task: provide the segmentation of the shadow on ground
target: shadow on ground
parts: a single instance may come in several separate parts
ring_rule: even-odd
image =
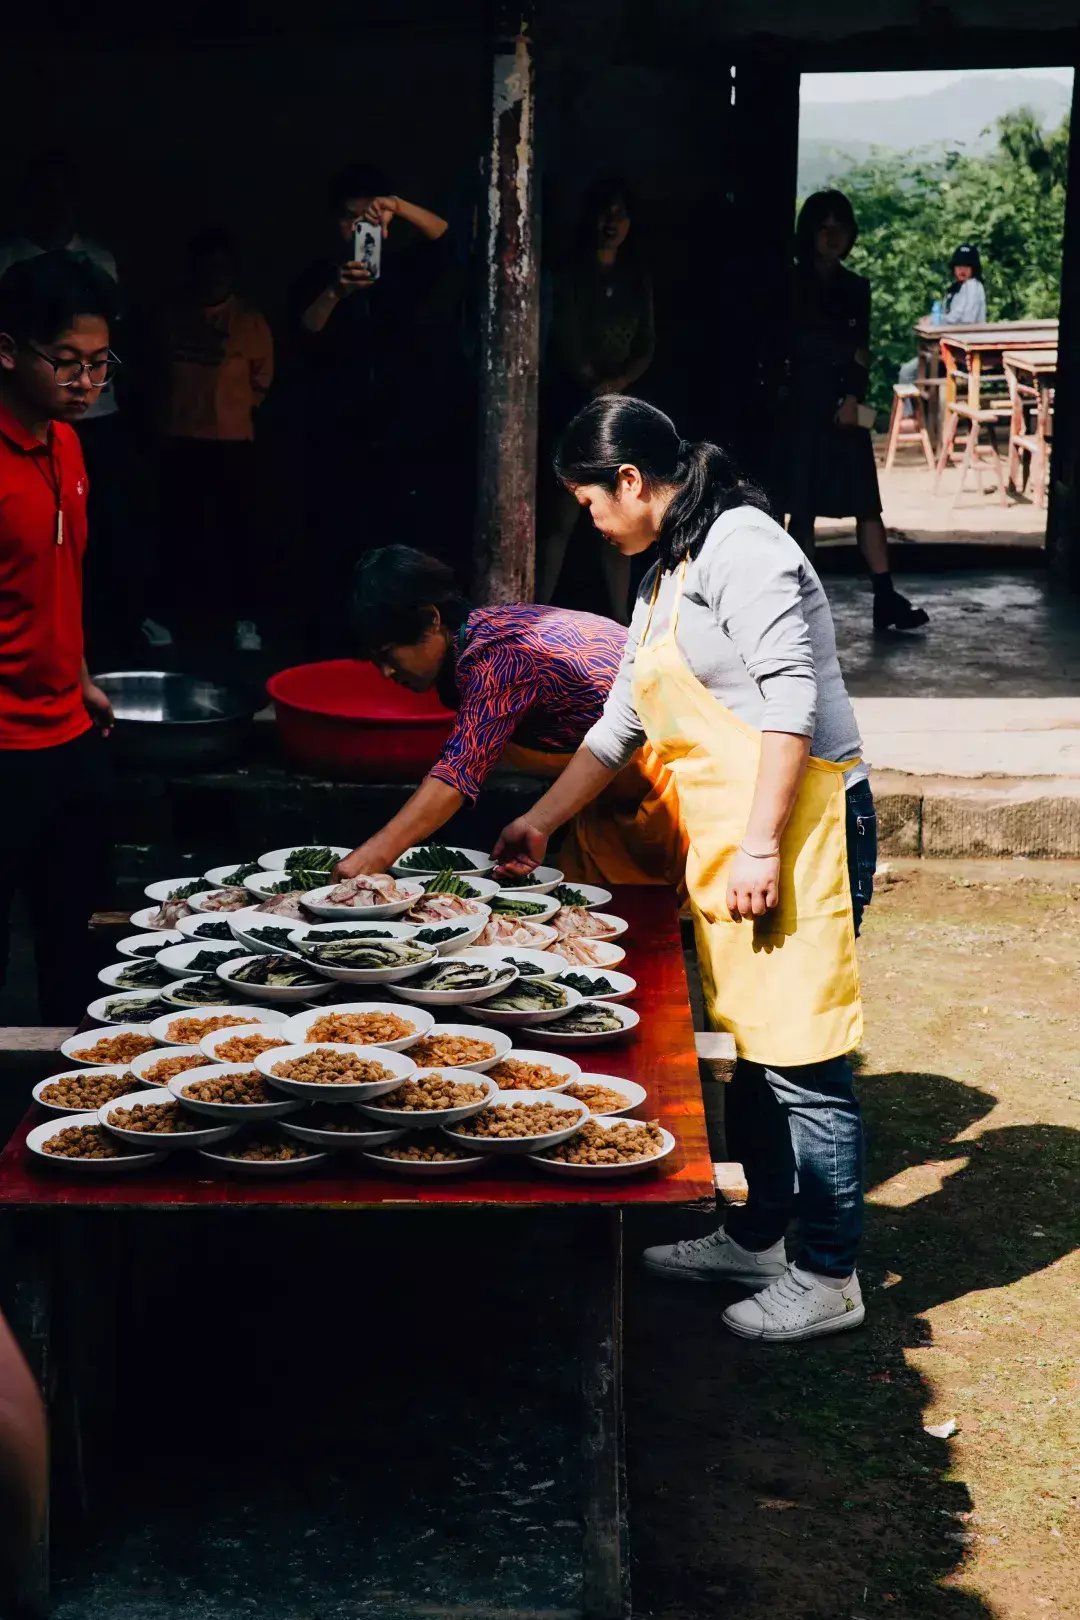
[[[942,1583],[962,1569],[970,1496],[964,1482],[950,1477],[951,1447],[923,1430],[933,1390],[906,1359],[905,1350],[929,1343],[928,1309],[974,1290],[1000,1288],[1048,1265],[1080,1243],[1075,1191],[1080,1173],[1080,1132],[1061,1127],[1017,1125],[958,1142],[994,1106],[991,1096],[938,1074],[895,1073],[865,1077],[861,1083],[868,1133],[868,1225],[862,1276],[869,1309],[865,1329],[809,1346],[758,1348],[728,1336],[718,1319],[734,1292],[649,1278],[630,1264],[628,1389],[636,1614],[662,1620],[709,1620],[725,1611],[745,1620],[874,1620],[887,1616],[988,1620],[997,1613],[976,1595]],[[873,1188],[932,1161],[945,1175],[939,1189],[900,1208],[874,1205]],[[635,1220],[628,1235],[631,1254],[647,1242],[689,1235],[685,1218]]]

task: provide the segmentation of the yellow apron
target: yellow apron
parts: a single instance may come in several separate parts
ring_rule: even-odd
[[[553,859],[572,881],[613,884],[666,884],[685,898],[684,875],[687,845],[681,822],[674,780],[657,753],[646,743],[593,803],[573,818]],[[509,743],[499,761],[505,767],[552,779],[560,775],[573,755],[544,752]]]
[[[860,1041],[862,1022],[852,905],[847,864],[844,773],[855,761],[838,764],[811,757],[781,842],[780,905],[758,921],[732,921],[725,902],[728,865],[745,834],[758,771],[762,735],[718,702],[692,673],[678,649],[676,634],[686,566],[683,562],[668,630],[648,642],[660,581],[636,657],[633,690],[636,710],[649,740],[674,777],[689,847],[686,871],[706,1003],[713,1026],[733,1033],[738,1054],[749,1060],[778,1066],[807,1064],[847,1053]]]

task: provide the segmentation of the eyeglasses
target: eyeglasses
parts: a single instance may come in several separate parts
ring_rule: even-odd
[[[123,362],[110,349],[104,358],[90,362],[63,359],[59,361],[28,341],[25,346],[53,369],[57,387],[70,388],[79,383],[85,373],[94,388],[104,388],[113,378]]]

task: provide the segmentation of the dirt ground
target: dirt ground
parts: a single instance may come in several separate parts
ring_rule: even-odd
[[[809,1346],[767,1349],[738,1342],[718,1326],[727,1293],[628,1274],[628,1366],[635,1613],[658,1620],[879,1620],[1046,1620],[1080,1613],[1080,866],[1018,862],[966,864],[894,863],[874,899],[861,949],[868,1022],[859,1075],[868,1135],[868,1228],[861,1274],[869,1312],[864,1330]],[[654,1218],[630,1230],[629,1247],[688,1232],[685,1219],[661,1230]],[[925,1431],[948,1422],[957,1426],[948,1440]]]

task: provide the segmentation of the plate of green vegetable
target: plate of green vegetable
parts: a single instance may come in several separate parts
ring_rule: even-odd
[[[501,893],[525,897],[551,893],[559,885],[564,884],[564,873],[557,868],[546,866],[538,866],[525,877],[510,877],[500,883]]]
[[[449,870],[467,876],[485,876],[493,870],[495,863],[491,854],[458,846],[434,843],[410,848],[392,865],[391,870],[395,876],[434,875]]]
[[[553,983],[573,989],[587,999],[596,1001],[621,1002],[628,1000],[637,989],[637,981],[628,974],[579,966],[565,966],[552,979]]]

